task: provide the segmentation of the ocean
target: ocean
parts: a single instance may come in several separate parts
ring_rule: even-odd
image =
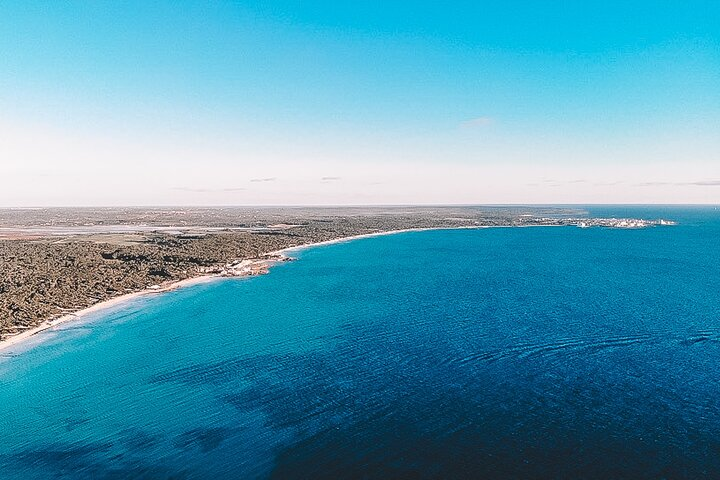
[[[7,480],[35,478],[216,478],[501,478],[628,478],[720,478],[720,210],[712,207],[591,207],[590,215],[671,219],[679,225],[635,230],[563,227],[496,228],[410,232],[312,248],[296,252],[297,261],[277,265],[268,275],[243,279],[224,279],[136,300],[40,334],[0,358],[0,478]]]

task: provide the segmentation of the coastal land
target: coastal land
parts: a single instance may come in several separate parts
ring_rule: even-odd
[[[143,295],[153,294],[220,277],[263,275],[273,263],[289,260],[287,252],[297,248],[367,236],[411,230],[513,226],[557,226],[637,228],[673,223],[663,220],[590,218],[583,210],[551,207],[467,207],[234,208],[153,208],[59,209],[0,209],[0,350],[9,348],[39,332],[62,323]]]

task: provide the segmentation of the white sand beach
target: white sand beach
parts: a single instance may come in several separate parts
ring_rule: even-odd
[[[89,315],[118,306],[126,302],[145,296],[158,294],[223,278],[239,278],[264,272],[275,263],[292,252],[318,246],[328,245],[346,242],[354,240],[408,232],[432,230],[442,230],[450,228],[440,227],[436,228],[420,228],[385,231],[356,235],[318,242],[304,244],[266,253],[261,257],[270,257],[242,261],[244,273],[222,274],[205,274],[175,282],[158,285],[103,301],[86,308],[51,319],[46,320],[37,326],[6,338],[0,341],[0,352],[9,350],[41,332],[48,330],[71,321],[81,320]],[[470,226],[466,227],[458,227],[449,229],[468,229],[487,228],[479,226]],[[277,260],[271,257],[280,257]]]

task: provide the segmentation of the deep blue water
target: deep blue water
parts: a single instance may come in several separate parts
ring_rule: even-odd
[[[46,333],[0,361],[0,479],[39,478],[535,478],[720,478],[720,211],[710,208],[625,209],[596,207],[591,214],[676,219],[679,226],[632,230],[557,228],[507,228],[406,233],[310,249],[297,254],[300,260],[276,267],[269,275],[250,279],[218,281],[144,299]]]

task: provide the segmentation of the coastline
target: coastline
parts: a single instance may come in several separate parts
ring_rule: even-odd
[[[106,310],[133,300],[139,298],[155,294],[159,294],[179,289],[224,278],[242,278],[251,274],[242,274],[230,276],[221,274],[206,274],[202,273],[197,276],[170,283],[125,294],[99,302],[83,309],[68,313],[56,318],[46,320],[34,327],[0,340],[0,356],[5,351],[24,342],[40,333],[66,323],[76,320],[80,320],[91,314]],[[435,230],[468,229],[489,228],[481,226],[469,226],[465,227],[433,227],[382,231],[336,238],[331,240],[304,244],[265,253],[260,257],[287,257],[287,253],[314,247],[346,242],[358,239],[416,231]],[[251,266],[270,266],[278,261],[269,258],[257,258],[249,261]]]
[[[215,275],[199,275],[201,276],[192,277],[155,288],[149,288],[121,295],[110,299],[104,300],[88,307],[73,312],[67,313],[57,318],[46,320],[35,327],[26,330],[22,332],[8,337],[0,341],[0,353],[27,340],[39,333],[74,320],[79,320],[91,314],[105,310],[148,295],[163,293],[193,285],[205,283],[222,277]]]
[[[347,236],[325,241],[315,242],[285,248],[263,254],[269,256],[274,255],[285,256],[288,252],[298,251],[313,247],[343,243],[364,238],[370,238],[395,234],[414,232],[440,230],[456,230],[473,229],[494,228],[489,226],[474,225],[472,226],[448,227],[434,227],[414,228],[374,232],[370,233]]]
[[[364,238],[369,238],[403,233],[440,230],[469,230],[493,228],[539,227],[566,226],[564,225],[469,225],[453,227],[427,227],[380,231],[341,237],[329,240],[308,243],[285,248],[261,254],[258,258],[242,260],[236,263],[245,267],[240,273],[200,273],[196,276],[162,285],[158,285],[104,300],[85,308],[72,312],[67,313],[59,317],[46,320],[34,327],[0,340],[0,356],[7,350],[31,338],[39,333],[74,320],[79,320],[93,313],[99,312],[138,298],[154,294],[158,294],[198,284],[225,278],[241,278],[267,272],[269,268],[280,261],[293,259],[286,254],[314,247],[342,243]]]

